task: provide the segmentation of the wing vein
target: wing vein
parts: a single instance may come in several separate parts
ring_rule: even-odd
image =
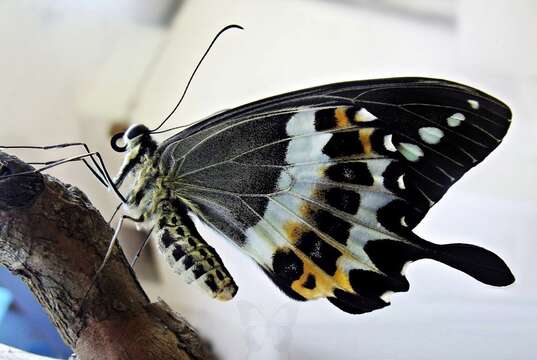
[[[371,271],[379,272],[379,270],[371,264],[363,261],[367,259],[361,259],[355,254],[349,251],[345,246],[338,242],[330,236],[321,231],[315,226],[311,224],[293,211],[275,199],[269,197],[269,200],[272,201],[294,217],[300,222],[311,230],[319,234],[320,238],[321,238],[331,246],[335,248],[345,255],[362,265],[368,267]],[[297,248],[293,245],[294,249],[299,249]],[[316,265],[319,269],[321,268]]]

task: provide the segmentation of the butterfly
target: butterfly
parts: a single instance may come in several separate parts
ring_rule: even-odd
[[[125,157],[122,167],[114,182],[118,187],[129,174],[134,178],[125,200],[133,219],[154,224],[160,249],[169,263],[187,282],[199,285],[215,298],[228,301],[236,294],[238,287],[216,251],[201,237],[192,220],[197,218],[236,245],[257,263],[263,272],[289,297],[301,301],[325,298],[338,308],[352,314],[366,313],[389,305],[389,294],[410,289],[403,271],[408,263],[421,259],[433,259],[459,270],[484,283],[495,286],[507,286],[515,280],[505,262],[492,252],[469,244],[437,245],[419,237],[412,231],[453,184],[497,147],[510,126],[511,112],[502,102],[476,89],[446,80],[423,78],[390,78],[338,83],[310,88],[264,99],[216,114],[178,133],[158,145],[145,125],[133,125],[123,134]]]

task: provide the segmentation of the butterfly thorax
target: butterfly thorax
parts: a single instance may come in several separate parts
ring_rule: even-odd
[[[166,189],[163,183],[163,180],[159,173],[158,168],[155,164],[154,159],[146,158],[138,167],[134,175],[132,186],[127,198],[131,210],[135,210],[147,220],[153,220],[154,216],[157,215],[158,205],[160,202],[166,199]]]
[[[121,168],[118,175],[114,180],[117,186],[121,185],[129,175],[132,180],[126,197],[127,201],[126,208],[130,214],[145,220],[150,220],[156,208],[158,201],[162,199],[160,183],[157,179],[159,179],[158,159],[155,155],[157,144],[148,133],[146,134],[127,142],[126,154]]]

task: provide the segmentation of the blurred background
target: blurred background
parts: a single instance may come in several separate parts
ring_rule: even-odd
[[[214,35],[226,24],[241,23],[247,31],[230,31],[221,38],[200,69],[182,106],[166,126],[185,124],[253,100],[301,88],[333,82],[393,76],[426,76],[444,78],[474,86],[505,101],[513,110],[514,120],[503,144],[485,161],[458,182],[417,228],[417,234],[436,243],[467,242],[492,249],[509,264],[518,281],[509,288],[489,288],[450,268],[426,260],[413,264],[406,273],[411,285],[410,292],[393,295],[390,308],[359,316],[346,315],[325,301],[293,303],[277,290],[252,261],[207,228],[200,231],[218,250],[241,289],[235,299],[227,303],[216,302],[194,287],[183,284],[152,245],[148,246],[135,270],[152,299],[162,298],[209,338],[224,359],[532,359],[537,327],[536,215],[537,107],[537,3],[533,0],[496,1],[486,0],[257,0],[114,0],[1,0],[0,5],[0,145],[40,145],[80,141],[101,152],[113,173],[122,159],[108,147],[111,133],[129,124],[138,123],[155,126],[175,104],[193,69]],[[0,342],[59,358],[66,358],[70,353],[20,284],[7,273],[0,276]],[[83,189],[106,217],[112,213],[117,200],[101,186],[81,164],[67,164],[49,172]],[[55,151],[17,151],[25,161],[53,160],[80,153],[74,148]],[[128,227],[123,235],[125,252],[131,256],[143,235]],[[13,340],[13,330],[20,330],[20,336]]]

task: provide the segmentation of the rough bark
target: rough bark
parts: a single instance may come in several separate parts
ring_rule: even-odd
[[[73,348],[80,360],[101,359],[215,359],[209,346],[185,320],[175,313],[163,302],[151,303],[141,287],[119,248],[114,249],[113,254],[81,309],[81,299],[91,283],[96,270],[102,261],[113,232],[101,215],[81,191],[50,176],[38,174],[1,178],[2,176],[27,170],[33,168],[14,157],[0,152],[0,262],[25,282],[48,313],[66,343]]]

